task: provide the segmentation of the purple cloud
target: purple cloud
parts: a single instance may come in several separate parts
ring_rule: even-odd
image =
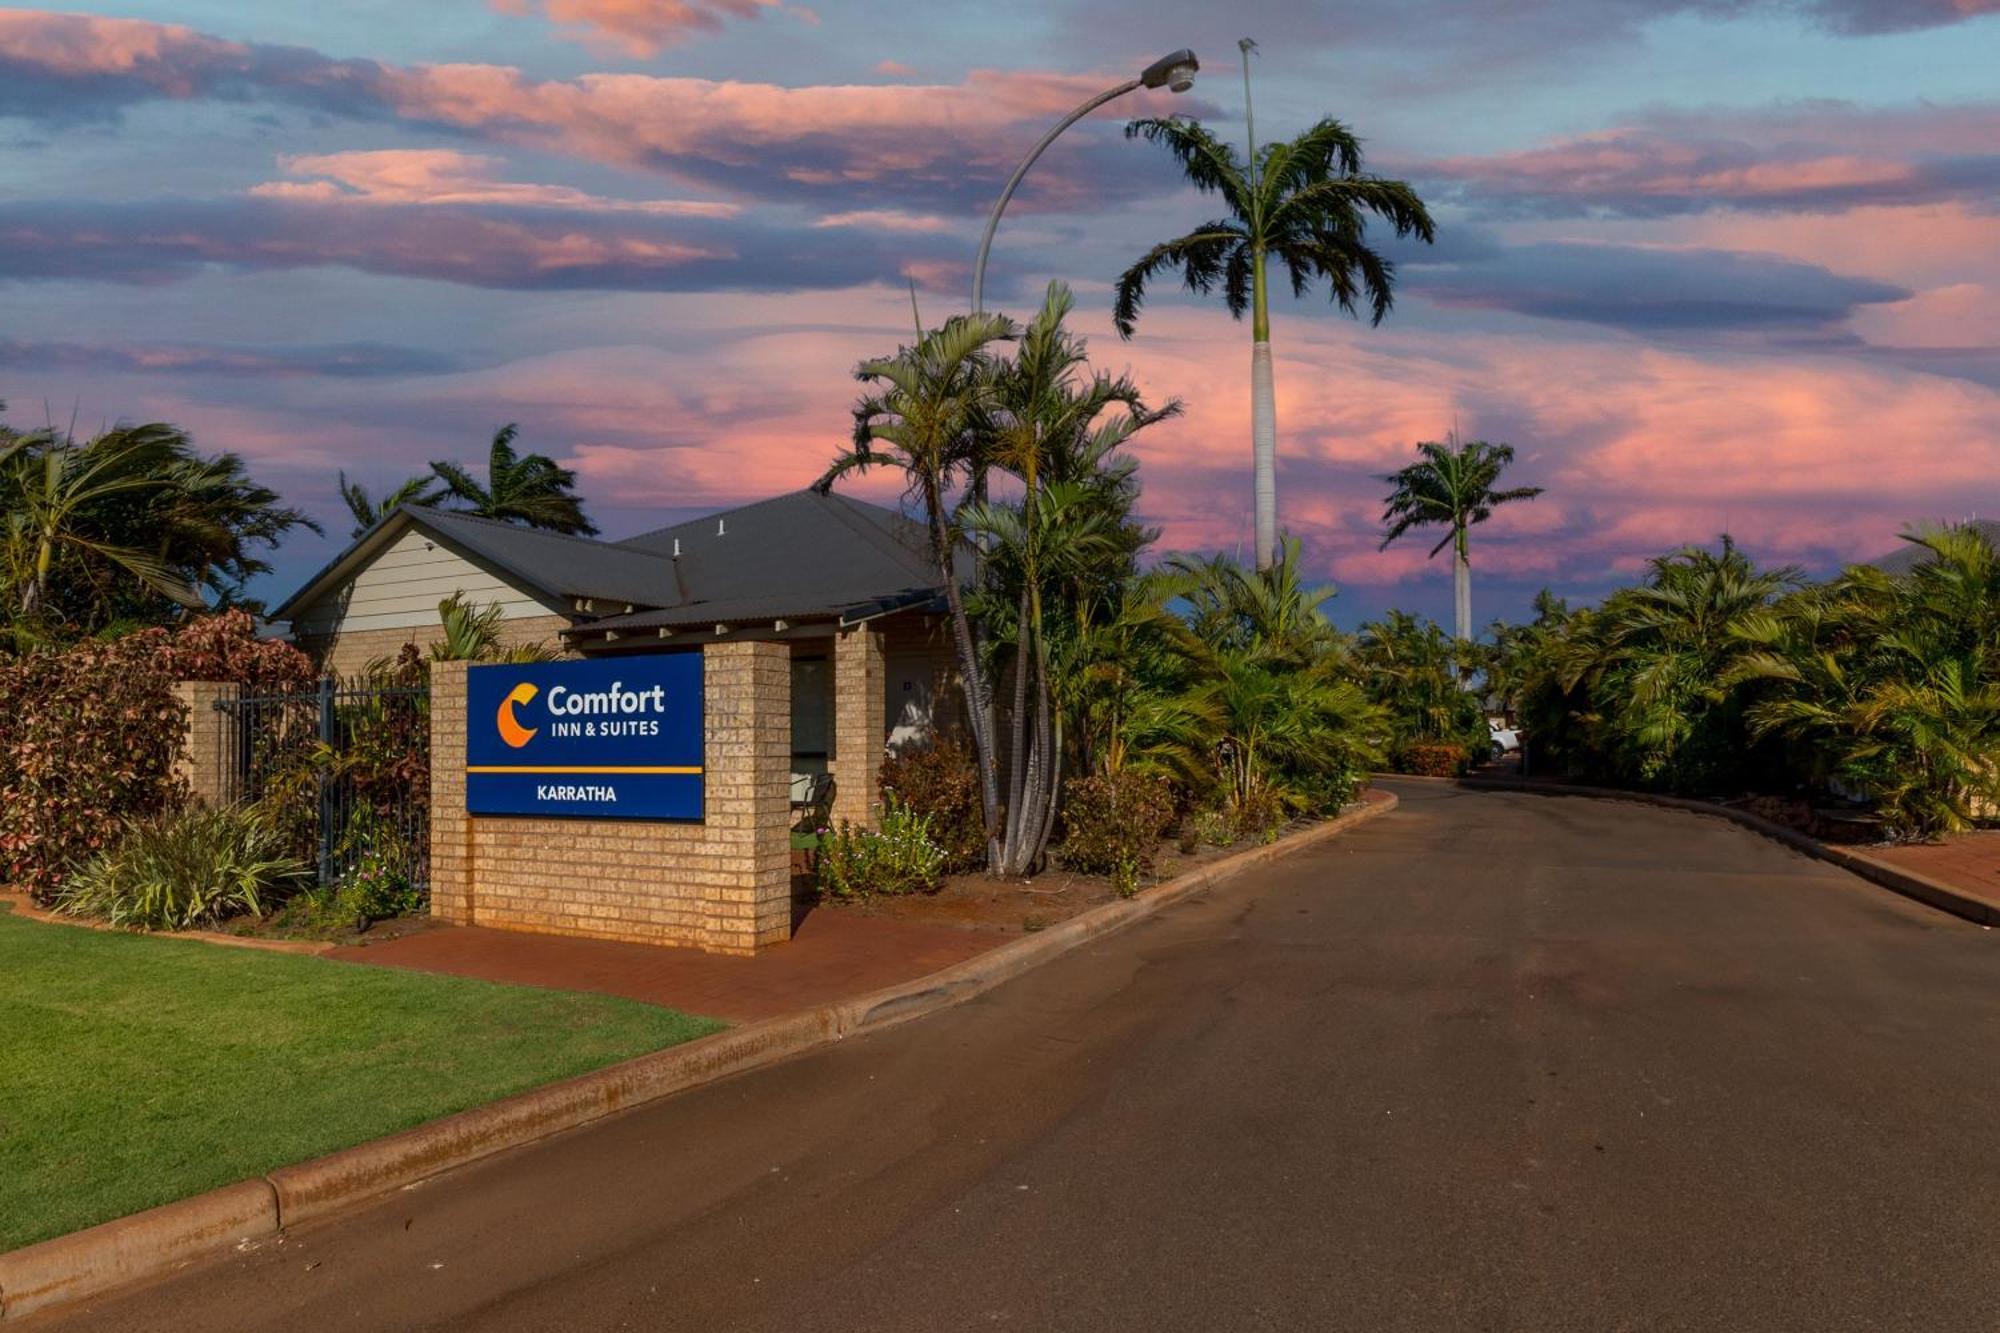
[[[1751,211],[1837,211],[1871,204],[1902,205],[1958,200],[1989,201],[2000,197],[2000,103],[1943,107],[1860,108],[1844,103],[1812,102],[1741,112],[1697,114],[1654,113],[1637,124],[1559,140],[1527,151],[1430,162],[1415,172],[1486,215],[1661,217],[1727,208]]]
[[[0,339],[0,367],[75,372],[270,378],[310,377],[367,378],[451,373],[465,368],[457,359],[430,350],[371,343],[246,348],[207,344],[156,343],[121,345]]]
[[[1642,333],[1671,334],[1749,330],[1820,331],[1843,324],[1859,306],[1900,301],[1913,295],[1907,288],[1834,273],[1820,266],[1768,256],[1702,248],[1667,249],[1621,245],[1548,243],[1507,248],[1485,263],[1410,268],[1410,288],[1442,304],[1504,310],[1536,317],[1598,324]]]
[[[261,270],[339,266],[375,273],[513,290],[814,290],[905,279],[957,284],[961,245],[952,237],[782,226],[742,220],[530,208],[486,208],[255,198],[123,204],[40,202],[0,205],[0,280],[90,279],[141,284],[181,280],[205,266]]]

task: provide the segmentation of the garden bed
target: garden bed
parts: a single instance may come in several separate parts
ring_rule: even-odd
[[[1112,877],[1069,871],[1058,866],[1030,879],[1002,879],[981,872],[948,876],[937,893],[875,896],[845,900],[822,899],[816,909],[924,924],[1007,934],[1034,933],[1121,898]],[[1155,873],[1142,881],[1140,888],[1166,881],[1258,844],[1247,840],[1228,847],[1202,845],[1183,855],[1172,842],[1160,845]],[[1306,825],[1302,822],[1279,831],[1280,838]]]
[[[723,1024],[634,1001],[339,963],[317,958],[29,921],[0,909],[0,1030],[6,1033],[0,1091],[0,1252],[406,1129],[432,1119],[707,1034]]]

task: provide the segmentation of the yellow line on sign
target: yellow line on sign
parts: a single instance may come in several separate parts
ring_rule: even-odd
[[[468,765],[465,772],[479,774],[651,774],[700,775],[704,770],[699,766],[534,766]]]

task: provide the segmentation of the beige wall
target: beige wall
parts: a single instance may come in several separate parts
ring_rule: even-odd
[[[567,616],[485,567],[457,553],[422,530],[411,527],[380,551],[340,590],[303,609],[292,621],[293,639],[336,674],[356,674],[374,660],[394,656],[406,642],[426,647],[440,637],[439,603],[456,592],[477,605],[497,605],[502,609],[501,644],[508,647],[543,641],[560,652],[559,632],[571,624]]]
[[[785,643],[738,641],[706,646],[705,819],[699,824],[619,820],[476,817],[465,814],[466,663],[436,663],[432,669],[432,912],[448,921],[507,929],[697,947],[714,952],[745,954],[790,938],[792,918],[789,839],[790,649]]]
[[[961,691],[948,617],[905,614],[885,618],[881,623],[885,662],[892,665],[903,661],[919,661],[928,666],[932,686],[932,720],[935,731],[954,732],[962,727]],[[893,725],[899,701],[893,698],[885,700],[889,725]]]

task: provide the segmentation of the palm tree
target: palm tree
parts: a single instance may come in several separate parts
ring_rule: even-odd
[[[482,485],[466,469],[450,461],[432,462],[433,473],[445,485],[447,497],[464,505],[477,516],[575,535],[594,535],[598,530],[583,513],[580,499],[574,493],[575,473],[541,454],[517,455],[513,445],[519,427],[511,422],[495,433],[489,451],[487,482]]]
[[[1822,786],[1830,779],[1870,795],[1888,832],[1902,837],[1921,837],[1966,830],[2000,803],[2000,557],[1984,534],[1969,526],[1906,532],[1905,539],[1926,548],[1931,557],[1900,577],[1856,566],[1830,585],[1797,593],[1737,630],[1756,649],[1737,665],[1732,678],[1762,691],[1746,712],[1753,736],[1782,736],[1794,761]]]
[[[1327,117],[1291,141],[1257,147],[1252,118],[1247,159],[1196,121],[1180,118],[1148,118],[1130,122],[1125,134],[1167,147],[1198,192],[1221,194],[1228,214],[1149,250],[1118,279],[1113,319],[1122,337],[1132,337],[1149,281],[1164,271],[1178,270],[1188,290],[1207,295],[1219,286],[1232,317],[1252,316],[1252,385],[1256,566],[1263,569],[1277,557],[1275,402],[1268,297],[1267,259],[1274,256],[1284,264],[1295,297],[1323,278],[1339,308],[1354,316],[1364,303],[1378,325],[1393,306],[1394,265],[1366,243],[1368,214],[1384,220],[1398,237],[1414,235],[1429,243],[1435,226],[1422,201],[1408,183],[1363,174],[1361,142],[1341,122]],[[1248,45],[1245,49],[1246,119],[1249,111]]]
[[[940,329],[924,333],[919,322],[916,341],[891,356],[862,362],[855,371],[857,379],[871,387],[855,405],[852,448],[837,458],[815,486],[824,494],[841,475],[887,466],[902,472],[924,515],[935,565],[947,599],[958,666],[966,694],[966,709],[981,786],[982,815],[988,841],[989,867],[1000,865],[1000,803],[989,686],[974,643],[961,584],[963,536],[957,514],[948,507],[952,490],[982,464],[984,428],[996,394],[992,347],[1015,336],[1017,326],[1004,316],[983,313],[952,318]]]
[[[1063,749],[1061,716],[1053,712],[1046,597],[1120,574],[1130,563],[1131,460],[1111,456],[1139,430],[1179,412],[1178,402],[1150,412],[1129,379],[1087,372],[1086,343],[1064,327],[1075,302],[1066,284],[1052,282],[1012,361],[998,367],[986,424],[988,462],[1019,477],[1025,490],[1018,505],[974,501],[965,516],[968,529],[988,539],[988,581],[1005,584],[1014,608],[1010,636],[1016,652],[1008,786],[999,874],[1030,874],[1040,861],[1054,823]]]
[[[1267,833],[1284,809],[1335,809],[1352,795],[1355,775],[1382,764],[1380,741],[1389,721],[1351,678],[1341,637],[1325,617],[1322,605],[1335,594],[1331,587],[1309,587],[1301,577],[1300,542],[1288,537],[1274,566],[1252,572],[1224,558],[1169,560],[1164,570],[1192,611],[1179,643],[1200,683],[1199,698],[1218,720],[1217,774],[1225,801],[1242,832]]]
[[[361,484],[348,482],[343,472],[338,475],[339,492],[354,520],[351,537],[357,539],[394,511],[405,505],[431,505],[441,493],[433,489],[437,484],[436,474],[413,476],[382,496],[379,501],[373,500]]]
[[[1454,432],[1449,444],[1419,442],[1420,461],[1382,478],[1395,488],[1386,499],[1382,521],[1389,526],[1379,549],[1384,549],[1413,528],[1435,525],[1447,527],[1447,533],[1428,554],[1432,559],[1448,545],[1453,547],[1454,635],[1463,643],[1472,638],[1472,618],[1468,528],[1487,521],[1500,504],[1537,497],[1544,488],[1527,486],[1496,491],[1495,483],[1515,458],[1512,446],[1479,441],[1459,443]]]
[[[15,610],[24,622],[37,620],[48,612],[59,573],[99,602],[111,594],[119,577],[128,579],[184,608],[197,609],[204,604],[192,581],[165,556],[131,541],[129,531],[105,520],[105,511],[133,498],[150,499],[170,485],[171,472],[184,458],[185,438],[171,426],[155,423],[112,430],[80,445],[65,435],[47,429],[16,437],[0,448],[0,492],[4,492],[6,574]]]
[[[1746,743],[1742,694],[1735,687],[1744,662],[1758,650],[1749,632],[1800,579],[1791,566],[1761,570],[1725,535],[1717,552],[1691,547],[1653,560],[1645,583],[1613,593],[1595,613],[1574,623],[1577,630],[1558,653],[1565,690],[1587,686],[1593,712],[1601,716],[1601,747],[1621,779],[1685,790],[1709,788],[1744,772]]]
[[[499,603],[481,604],[470,601],[463,592],[455,592],[438,603],[441,636],[430,645],[429,655],[432,660],[481,662],[528,663],[552,660],[554,655],[545,644],[537,643],[502,646],[504,609]]]
[[[1252,648],[1301,665],[1340,655],[1339,635],[1325,615],[1322,606],[1337,595],[1334,585],[1307,586],[1304,576],[1301,542],[1293,536],[1282,540],[1278,561],[1258,570],[1247,570],[1227,557],[1172,557],[1164,568],[1182,581],[1181,594],[1190,605],[1193,634],[1204,642],[1235,648]]]
[[[1382,620],[1361,625],[1354,653],[1356,666],[1363,671],[1372,697],[1390,712],[1398,745],[1414,742],[1456,744],[1482,756],[1488,747],[1488,731],[1478,699],[1462,686],[1466,668],[1463,642],[1447,637],[1434,622],[1392,608]]]

